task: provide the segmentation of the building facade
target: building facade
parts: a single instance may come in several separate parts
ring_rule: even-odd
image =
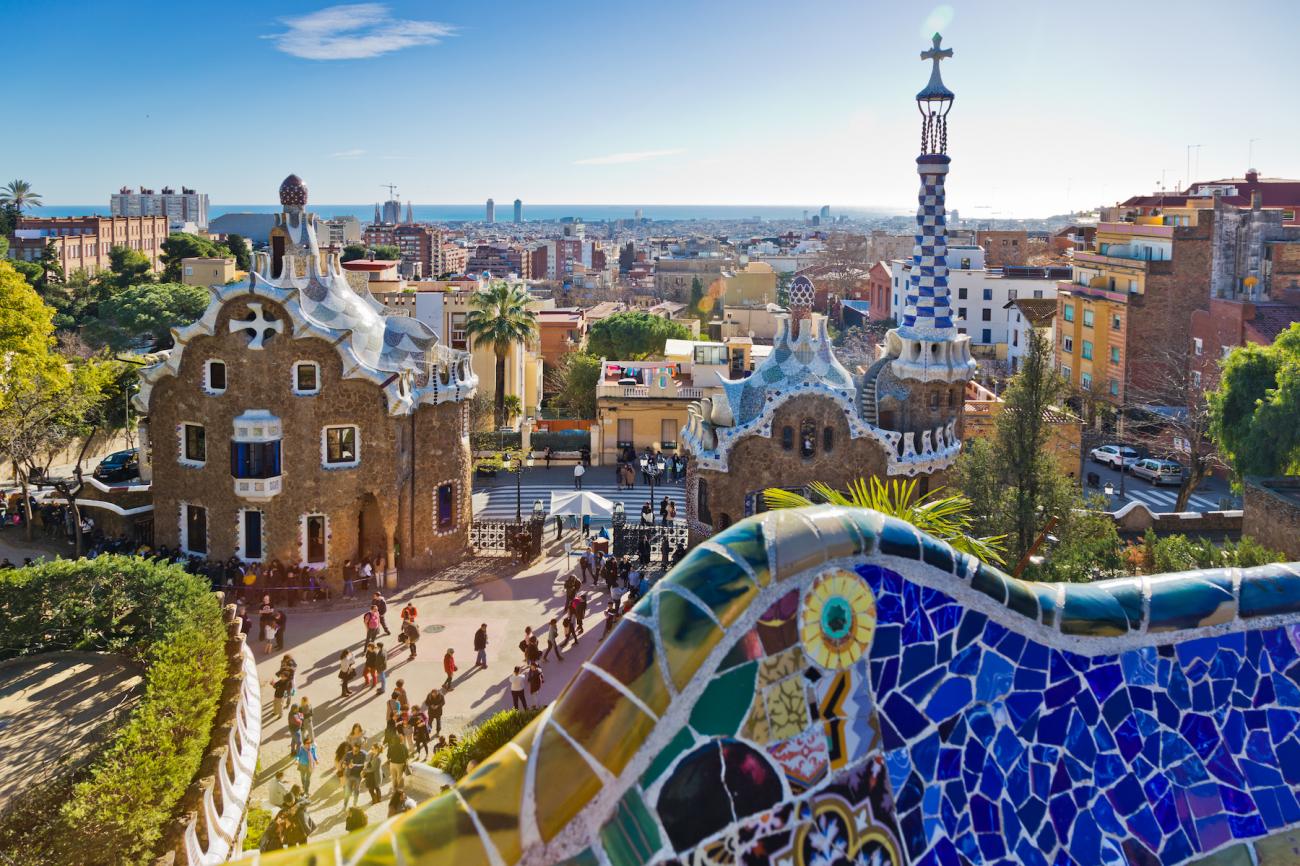
[[[110,199],[110,213],[115,217],[164,216],[173,224],[193,223],[201,229],[208,228],[208,195],[189,188],[182,187],[179,193],[169,187],[164,187],[158,192],[142,187],[135,191],[123,186],[118,193],[112,195]]]
[[[257,254],[257,268],[247,284],[214,288],[210,305],[198,321],[178,331],[175,349],[161,362],[143,370],[135,406],[141,413],[142,477],[153,485],[156,543],[202,557],[304,566],[319,570],[337,589],[344,560],[372,559],[379,574],[391,581],[398,567],[426,570],[459,558],[466,549],[471,512],[468,401],[477,385],[467,354],[441,346],[432,331],[411,317],[381,315],[378,303],[348,284],[334,254],[320,254],[303,182],[292,174],[279,189],[283,209],[271,234],[272,252]]]
[[[1024,230],[977,230],[975,242],[984,252],[984,259],[988,267],[1021,266],[1026,264],[1028,245],[1028,233]]]
[[[961,449],[964,386],[974,372],[969,336],[957,332],[949,297],[944,183],[948,169],[946,116],[953,97],[940,78],[939,62],[952,53],[941,49],[936,35],[933,49],[922,54],[934,64],[929,84],[916,96],[923,118],[923,148],[916,165],[920,176],[916,239],[900,326],[887,334],[885,355],[856,378],[836,360],[823,317],[810,313],[815,289],[811,281],[799,276],[789,285],[791,315],[784,316],[771,353],[748,377],[721,382],[722,395],[703,398],[691,406],[683,440],[691,456],[687,481],[687,518],[696,537],[710,534],[749,514],[764,510],[763,491],[769,487],[804,488],[815,480],[841,488],[856,478],[916,477],[924,487],[940,483]]]
[[[235,259],[227,257],[192,257],[181,259],[181,282],[186,285],[203,286],[211,286],[224,285],[236,279]]]
[[[122,247],[143,253],[155,271],[161,271],[162,243],[169,235],[169,219],[164,216],[136,216],[110,217],[89,216],[85,217],[22,217],[10,239],[9,258],[39,262],[47,245],[53,243],[66,276],[81,270],[91,276],[110,269],[110,252],[115,247]]]

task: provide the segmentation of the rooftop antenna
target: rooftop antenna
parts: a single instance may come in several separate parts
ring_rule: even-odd
[[[394,200],[396,197],[395,189],[396,191],[396,184],[380,184],[381,188],[385,188],[389,190],[389,200]]]
[[[1188,144],[1186,147],[1187,160],[1186,158],[1186,174],[1187,190],[1190,192],[1193,181],[1191,179],[1192,175],[1191,166],[1192,166],[1191,153],[1193,149],[1197,149],[1197,158],[1199,164],[1199,154],[1200,144]]]
[[[1248,146],[1248,157],[1247,168],[1248,170],[1254,167],[1253,154],[1253,147],[1256,142],[1264,140],[1261,138],[1250,138]]]

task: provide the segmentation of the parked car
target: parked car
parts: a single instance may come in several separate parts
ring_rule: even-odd
[[[1141,458],[1137,451],[1128,446],[1118,445],[1104,445],[1093,449],[1090,453],[1091,458],[1095,461],[1111,466],[1122,471],[1126,471],[1132,468]]]
[[[135,478],[139,475],[138,455],[136,449],[129,449],[110,454],[100,461],[93,472],[93,476],[97,479],[104,482],[115,482],[129,480]]]
[[[1137,461],[1133,466],[1130,472],[1136,477],[1147,479],[1154,485],[1165,483],[1181,485],[1182,481],[1182,467],[1177,462],[1161,459],[1148,458]]]

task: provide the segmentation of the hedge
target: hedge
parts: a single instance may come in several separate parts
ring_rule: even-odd
[[[479,725],[469,728],[453,747],[444,747],[433,754],[428,761],[431,765],[449,774],[457,781],[467,774],[471,764],[477,765],[512,739],[530,723],[541,711],[539,707],[525,710],[504,710],[493,715]]]
[[[119,866],[152,862],[158,842],[200,766],[211,735],[228,668],[221,608],[206,582],[175,566],[127,556],[102,556],[94,560],[58,561],[0,573],[0,621],[6,622],[0,658],[64,650],[122,653],[145,666],[143,694],[134,712],[74,779],[62,779],[54,785],[65,794],[52,809],[15,803],[0,820],[0,859],[9,864],[77,863],[86,866]]]
[[[471,449],[476,452],[483,451],[517,450],[521,447],[522,439],[521,433],[517,431],[476,431],[471,434]]]

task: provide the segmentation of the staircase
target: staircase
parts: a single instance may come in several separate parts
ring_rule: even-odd
[[[881,372],[891,359],[887,357],[875,362],[864,375],[859,390],[859,413],[861,418],[871,426],[878,426],[877,384],[877,380]]]

